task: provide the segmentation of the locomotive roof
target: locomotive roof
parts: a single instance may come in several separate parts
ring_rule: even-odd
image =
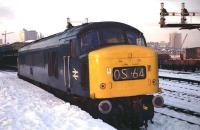
[[[52,47],[60,45],[64,43],[60,41],[64,40],[69,39],[73,37],[75,38],[76,37],[80,34],[89,31],[87,30],[96,29],[112,27],[116,27],[125,29],[130,30],[134,30],[136,32],[141,33],[140,31],[133,27],[126,24],[121,23],[117,22],[90,22],[92,23],[88,23],[77,26],[75,26],[69,29],[67,29],[62,32],[60,32],[38,40],[36,40],[28,44],[27,44],[19,50],[19,52],[35,50],[40,49]]]

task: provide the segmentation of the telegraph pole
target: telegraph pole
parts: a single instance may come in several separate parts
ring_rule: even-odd
[[[2,34],[4,37],[4,42],[6,45],[7,40],[6,42],[7,38],[7,35],[10,34],[15,33],[13,32],[6,32],[6,31],[3,33]]]

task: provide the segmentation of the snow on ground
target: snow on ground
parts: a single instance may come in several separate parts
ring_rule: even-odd
[[[200,119],[198,117],[189,115],[187,114],[180,113],[173,110],[171,110],[167,108],[155,108],[155,111],[161,113],[174,117],[179,118],[177,119],[182,119],[182,120],[194,123],[200,125]]]
[[[193,80],[200,81],[200,73],[199,72],[197,73],[190,72],[176,71],[171,70],[159,69],[159,76],[173,77],[185,79],[189,79]]]
[[[149,123],[149,125],[148,130],[200,130],[200,127],[199,126],[190,124],[184,121],[181,121],[177,119],[166,116],[156,113],[153,120],[154,122],[154,124]]]
[[[159,79],[159,84],[160,82],[159,86],[164,89],[174,91],[185,93],[196,96],[199,96],[200,98],[200,85],[190,84],[189,84],[186,82],[182,82],[170,81],[166,79],[165,80],[161,79]]]
[[[200,114],[200,85],[196,84],[190,84],[186,82],[171,81],[166,79],[159,79],[159,86],[161,87],[162,91],[159,95],[163,96],[165,104],[168,105],[183,109],[192,111],[197,113]],[[180,123],[176,121],[177,119],[161,115],[162,116],[158,116],[157,117],[158,113],[162,113],[171,116],[187,121],[195,123],[200,125],[200,118],[198,117],[168,109],[169,108],[156,108],[155,111],[158,112],[154,118],[155,121],[160,123],[165,122],[167,129],[176,129],[180,130],[185,129],[183,130],[191,129],[195,129],[200,130],[200,126],[196,125],[191,126],[193,125],[186,123]],[[159,76],[166,76],[180,78],[184,78],[188,79],[199,80],[200,82],[200,73],[185,72],[168,70],[164,70],[160,69],[159,72]],[[169,125],[168,120],[174,120],[173,128],[172,128],[168,126],[167,125]],[[153,124],[153,129],[155,127]],[[165,126],[163,125],[163,130]],[[165,118],[170,118],[168,119]]]
[[[188,98],[182,97],[181,98],[179,94],[173,94],[166,92],[162,93],[164,94],[160,94],[163,96],[165,104],[168,105],[173,106],[178,108],[182,108],[188,110],[198,113],[200,113],[200,103],[198,99],[193,99],[191,100],[189,95]]]
[[[16,72],[12,72],[0,71],[0,130],[100,130],[104,129],[105,130],[113,130],[116,129],[98,119],[94,119],[87,113],[76,106],[72,105],[61,100],[49,93],[27,82],[17,78]]]
[[[160,87],[165,90],[162,90],[163,93],[159,95],[163,96],[165,103],[165,104],[173,106],[180,108],[183,108],[187,110],[193,111],[199,113],[200,113],[200,85],[196,85],[181,83],[173,81],[163,80],[164,79],[159,79]]]
[[[17,78],[16,72],[0,71],[0,130],[111,130],[116,129],[111,126],[105,123],[99,119],[94,119],[87,113],[83,111],[79,108],[75,106],[65,102],[57,98],[53,95],[27,82]],[[154,124],[149,123],[148,130],[200,130],[200,126],[190,124],[184,121],[182,121],[166,116],[162,115],[156,112],[153,120]],[[195,120],[193,118],[183,115],[183,113],[176,114],[183,118],[187,118],[191,120]],[[160,108],[155,111],[161,111],[170,114],[169,111],[164,108]],[[195,121],[200,122],[199,117]],[[168,94],[168,99],[170,96]],[[175,114],[171,112],[170,112],[170,113]]]

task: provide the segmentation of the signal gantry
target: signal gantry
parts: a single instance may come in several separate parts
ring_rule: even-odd
[[[179,12],[168,12],[164,7],[164,3],[161,3],[160,16],[160,21],[159,23],[161,28],[174,27],[176,28],[177,27],[181,29],[198,29],[200,32],[200,24],[196,23],[188,23],[187,20],[187,16],[200,16],[200,12],[188,12],[188,11],[185,7],[185,3],[182,3],[181,6],[181,10],[180,14]],[[181,16],[181,20],[180,23],[176,24],[178,23],[170,23],[166,24],[165,20],[166,21],[165,17],[167,16]]]

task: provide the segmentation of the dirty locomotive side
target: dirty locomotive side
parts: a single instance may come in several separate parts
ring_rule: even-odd
[[[154,96],[152,95],[159,92],[157,58],[156,53],[151,49],[146,47],[146,43],[143,34],[135,28],[125,24],[116,22],[94,22],[72,27],[67,29],[64,31],[33,42],[25,46],[19,50],[18,63],[18,76],[29,81],[36,82],[55,91],[64,92],[66,97],[70,97],[71,102],[79,106],[90,113],[94,118],[101,118],[105,121],[117,127],[122,124],[136,128],[145,125],[147,128],[147,121],[152,120],[154,113],[154,107],[161,107],[163,104],[163,99],[159,96]]]

